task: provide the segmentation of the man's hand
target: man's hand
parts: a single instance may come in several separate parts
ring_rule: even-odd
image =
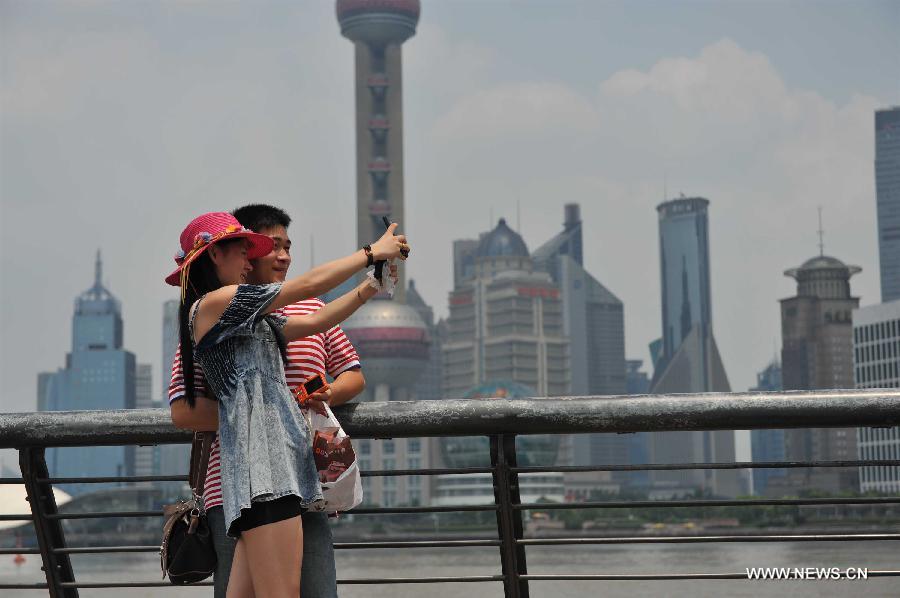
[[[356,367],[341,373],[334,379],[330,385],[332,393],[328,403],[332,408],[350,401],[361,393],[362,393],[366,386],[365,379],[360,369]]]
[[[327,416],[325,405],[329,400],[332,393],[330,386],[324,386],[308,396],[304,403],[304,406],[323,416]]]

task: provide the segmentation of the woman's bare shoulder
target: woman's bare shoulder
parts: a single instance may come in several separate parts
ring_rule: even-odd
[[[225,309],[234,297],[238,287],[237,285],[228,285],[207,293],[203,298],[198,309],[200,309],[202,315],[208,315],[211,313],[217,313],[216,319]]]

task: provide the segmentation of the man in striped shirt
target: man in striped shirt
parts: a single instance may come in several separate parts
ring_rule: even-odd
[[[338,325],[327,332],[291,342],[287,348],[288,363],[285,368],[286,381],[293,389],[312,376],[321,374],[331,376],[330,397],[320,393],[319,398],[334,406],[350,401],[364,389],[365,383],[357,353]],[[211,448],[203,499],[209,518],[219,563],[214,576],[215,598],[225,598],[228,583],[236,584],[237,595],[253,595],[248,571],[231,571],[236,541],[227,537],[225,531],[220,474],[219,442],[217,437]],[[284,281],[291,262],[291,242],[286,232],[291,220],[284,211],[269,205],[254,204],[237,209],[232,213],[242,225],[256,232],[270,236],[275,244],[270,254],[252,262],[253,268],[248,277],[248,283],[265,284]],[[301,579],[301,597],[337,598],[335,566],[331,530],[325,513],[307,512],[302,514],[303,534],[303,555]],[[172,367],[172,379],[169,389],[169,401],[172,418],[176,427],[200,431],[216,431],[218,427],[218,403],[206,395],[206,383],[199,363],[195,363],[196,404],[192,410],[183,399],[184,388],[179,349]],[[308,299],[276,311],[287,316],[311,314],[325,304],[319,299]]]

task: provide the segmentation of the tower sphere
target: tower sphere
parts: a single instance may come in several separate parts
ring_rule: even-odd
[[[336,13],[341,29],[341,34],[353,41],[361,41],[376,46],[384,46],[392,43],[401,44],[415,34],[420,12],[420,0],[336,0]]]
[[[428,358],[429,341],[427,328],[421,317],[414,308],[395,301],[374,299],[362,307],[342,324],[343,329],[362,357],[366,377],[370,384],[386,384],[390,386],[411,386],[420,375]]]

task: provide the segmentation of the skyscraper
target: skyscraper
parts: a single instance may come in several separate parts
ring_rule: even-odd
[[[357,248],[374,241],[384,233],[383,216],[404,224],[402,82],[402,44],[415,34],[420,12],[420,0],[336,0],[336,11],[342,35],[354,42],[356,69],[356,167],[357,189]],[[400,269],[401,277],[395,296],[402,301],[405,293],[404,269]]]
[[[890,302],[859,308],[853,312],[854,373],[856,388],[900,388],[900,299]],[[895,426],[888,428],[858,428],[858,455],[860,460],[900,459],[900,427]],[[887,493],[900,492],[900,467],[892,466],[860,467],[860,491],[865,492],[872,490]]]
[[[626,394],[623,303],[588,272],[583,267],[582,223],[578,204],[567,204],[564,208],[565,219],[562,231],[532,253],[535,266],[550,273],[561,293],[563,317],[563,335],[569,339],[570,393],[579,396],[593,395],[608,396]],[[620,465],[629,462],[629,436],[614,434],[592,434],[573,437],[573,456],[575,465],[605,464]]]
[[[162,341],[161,390],[160,399],[163,405],[168,405],[168,391],[171,380],[172,372],[171,368],[179,341],[179,323],[178,318],[180,301],[176,299],[163,302],[162,333]]]
[[[682,196],[658,205],[663,330],[661,347],[654,353],[655,359],[651,393],[667,393],[730,392],[730,386],[713,334],[710,283],[708,224],[708,199]],[[651,434],[651,454],[654,461],[662,463],[685,462],[734,461],[734,433],[730,431],[710,432],[672,432]],[[725,470],[662,472],[652,473],[655,482],[674,485],[683,489],[700,487],[721,495],[735,495],[743,491],[737,472]]]
[[[626,360],[626,395],[646,395],[650,389],[650,380],[648,374],[641,370],[644,361],[637,359]],[[629,434],[629,463],[634,464],[650,463],[650,434],[645,432]],[[648,487],[650,483],[650,473],[645,471],[632,472],[625,482],[630,485]]]
[[[661,352],[654,366],[653,393],[660,386],[677,386],[685,388],[682,392],[729,391],[728,381],[712,333],[708,225],[708,200],[700,197],[682,197],[658,205],[663,332]],[[676,355],[693,332],[697,338],[693,342],[699,352],[690,359],[693,369],[687,369],[683,363],[674,364]]]
[[[415,384],[412,397],[416,400],[436,400],[442,398],[442,355],[441,350],[443,337],[442,324],[434,321],[433,309],[428,306],[415,287],[414,281],[410,278],[408,286],[406,299],[407,305],[417,311],[425,324],[428,337],[430,341],[427,362],[424,366],[422,374]]]
[[[785,432],[781,429],[759,429],[750,431],[752,462],[773,462],[785,460]],[[750,391],[763,392],[770,392],[779,391],[783,389],[781,365],[776,358],[766,368],[757,374],[757,385]],[[752,470],[754,494],[761,495],[765,493],[770,478],[786,475],[786,470],[779,468],[761,468]]]
[[[155,407],[158,403],[153,400],[152,387],[152,366],[148,364],[137,364],[135,380],[135,409],[146,409]],[[154,475],[158,448],[157,446],[136,446],[134,450],[134,476],[147,476]]]
[[[453,240],[454,287],[462,286],[463,281],[475,275],[475,257],[480,240],[470,239]]]
[[[781,299],[782,341],[782,371],[784,390],[846,389],[854,387],[852,312],[859,304],[859,298],[851,296],[850,278],[862,270],[856,266],[849,266],[835,258],[821,254],[808,260],[799,267],[786,270],[784,274],[797,280],[797,296]],[[856,428],[787,430],[785,434],[786,458],[791,461],[812,460],[852,460],[856,458]],[[836,492],[857,488],[857,469],[821,469],[789,475],[796,484]]]
[[[561,291],[563,314],[563,334],[570,339],[571,393],[575,395],[621,395],[626,392],[625,375],[623,303],[584,268],[582,253],[582,223],[578,204],[567,204],[564,209],[565,215],[564,230],[533,252],[535,267],[547,271]]]
[[[875,112],[875,166],[881,288],[882,302],[900,299],[900,106]]]
[[[474,258],[474,272],[451,292],[449,300],[448,336],[443,347],[444,366],[443,377],[444,395],[448,398],[459,398],[479,384],[498,381],[512,381],[535,389],[540,396],[560,396],[569,393],[568,342],[563,331],[562,303],[559,289],[547,272],[537,269],[522,238],[501,218],[494,229],[481,237]]]
[[[152,404],[156,407],[168,408],[168,391],[171,380],[172,372],[171,368],[179,341],[179,311],[180,301],[176,299],[164,301],[162,308],[162,325],[161,329],[162,339],[161,351],[162,359],[160,380],[161,384],[161,392],[158,400]],[[153,447],[153,475],[171,475],[183,473],[187,470],[190,457],[190,444],[163,444]],[[168,482],[168,485],[177,488],[176,484]]]
[[[119,301],[102,285],[102,264],[99,251],[96,258],[94,284],[76,299],[72,325],[72,347],[66,358],[65,366],[54,373],[41,373],[38,379],[38,404],[41,409],[50,411],[126,409],[135,407],[135,356],[122,347],[123,325]],[[55,477],[104,476],[131,475],[134,467],[133,447],[112,446],[108,447],[75,447],[62,449],[52,448],[48,450],[48,467],[51,475]],[[97,488],[90,484],[72,484],[63,488],[72,495]]]

